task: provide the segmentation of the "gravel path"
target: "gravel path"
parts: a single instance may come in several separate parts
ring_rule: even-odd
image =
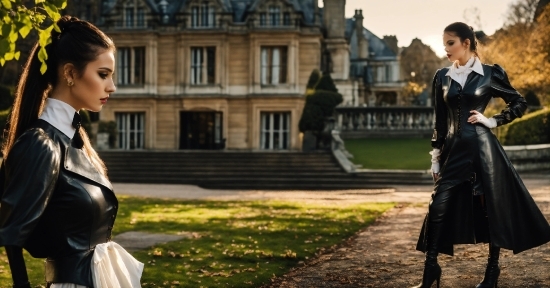
[[[296,287],[410,287],[419,283],[421,279],[424,259],[422,252],[414,251],[421,224],[427,210],[427,204],[422,205],[407,203],[401,203],[355,237],[342,244],[338,249],[310,261],[304,265],[275,280],[269,287],[291,288]],[[499,279],[499,287],[550,287],[550,243],[515,255],[507,250],[501,251],[501,275]],[[456,245],[454,257],[443,255],[438,258],[443,271],[440,287],[475,287],[483,277],[487,256],[488,244]],[[548,220],[550,220],[550,179],[526,179],[527,186]]]

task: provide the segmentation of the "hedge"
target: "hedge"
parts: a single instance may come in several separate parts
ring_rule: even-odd
[[[507,125],[501,132],[499,136],[499,139],[502,145],[520,145],[541,144],[550,143],[550,108],[546,108],[536,112],[530,113],[515,121]]]

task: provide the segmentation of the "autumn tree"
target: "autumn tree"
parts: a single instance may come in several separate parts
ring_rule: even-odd
[[[504,27],[491,36],[491,40],[481,47],[484,62],[492,64],[497,63],[505,69],[513,86],[524,94],[531,90],[538,95],[543,105],[550,105],[550,59],[550,5],[540,8],[537,0],[521,0],[514,3],[509,10],[506,23]],[[488,108],[497,112],[505,106],[504,102],[495,102]],[[537,18],[533,18],[538,8],[541,12]]]

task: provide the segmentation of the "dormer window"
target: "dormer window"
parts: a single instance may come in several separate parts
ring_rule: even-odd
[[[191,28],[209,28],[215,26],[215,11],[214,7],[210,6],[208,2],[206,1],[199,5],[191,6]]]
[[[291,26],[291,14],[288,12],[281,12],[281,8],[278,6],[268,6],[267,12],[263,12],[259,14],[260,18],[259,25],[262,27],[274,27]]]
[[[278,26],[281,24],[280,17],[280,8],[277,6],[270,6],[269,9],[269,18],[270,26]]]
[[[135,1],[128,1],[124,6],[123,20],[120,26],[126,28],[142,28],[146,27],[145,20],[145,10],[143,7],[139,7]]]

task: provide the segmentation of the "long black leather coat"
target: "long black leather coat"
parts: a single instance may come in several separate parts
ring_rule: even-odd
[[[455,189],[449,212],[444,227],[440,252],[453,255],[453,244],[470,244],[490,241],[499,247],[512,250],[515,254],[550,241],[550,226],[540,211],[496,138],[487,127],[481,124],[472,124],[467,122],[471,109],[483,113],[492,97],[501,97],[507,104],[507,108],[495,117],[498,126],[506,124],[523,115],[527,106],[524,98],[512,87],[504,70],[499,66],[483,65],[484,76],[471,71],[463,88],[458,83],[446,76],[448,68],[438,70],[434,78],[432,87],[435,100],[435,126],[432,147],[441,149],[440,164],[440,177],[435,184],[434,192]],[[426,243],[427,215],[418,242],[417,249],[425,253]],[[487,213],[487,218],[482,209],[480,197],[473,194],[484,194]]]
[[[92,287],[91,262],[95,245],[111,240],[111,232],[117,212],[118,203],[110,182],[94,168],[82,150],[72,146],[69,138],[46,121],[37,120],[34,126],[19,137],[2,165],[3,188],[0,209],[0,246],[17,246],[25,248],[34,258],[46,258],[46,281],[56,283],[72,283]]]

